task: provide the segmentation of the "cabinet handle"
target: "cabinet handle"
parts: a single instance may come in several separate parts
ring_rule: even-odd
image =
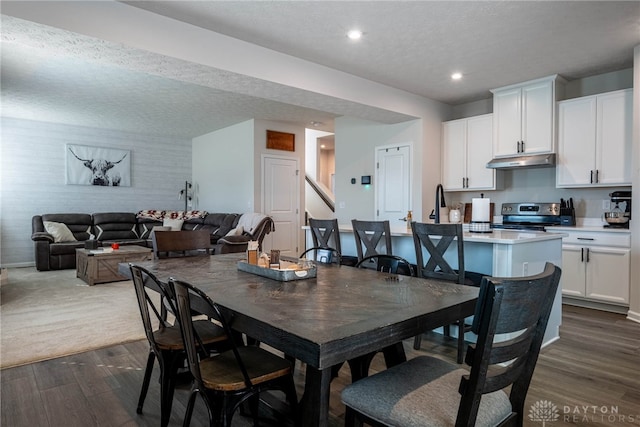
[[[521,153],[524,153],[525,151],[525,142],[523,141],[521,141]]]
[[[465,179],[463,176],[462,181],[462,187],[465,188],[466,188],[465,183]]]
[[[599,170],[596,170],[596,175],[595,182],[598,183],[599,181]]]
[[[584,262],[584,248],[581,248],[581,262]]]
[[[466,181],[466,188],[469,188],[469,179],[467,176]]]
[[[517,153],[518,153],[522,152],[520,150],[520,141],[517,141]]]
[[[592,185],[594,176],[594,172],[592,169],[590,172],[590,182]]]
[[[595,240],[594,238],[590,238],[578,237],[577,240],[589,241],[593,241]]]
[[[588,247],[586,250],[586,262],[589,262],[589,256],[590,250]]]

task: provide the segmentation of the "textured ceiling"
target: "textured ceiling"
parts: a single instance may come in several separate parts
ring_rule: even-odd
[[[640,2],[578,1],[500,2],[354,1],[257,2],[247,1],[146,1],[127,3],[146,10],[416,94],[453,105],[489,97],[492,88],[557,73],[569,80],[632,67],[633,47],[640,44]],[[115,129],[193,137],[252,118],[283,121],[309,126],[310,121],[324,122],[320,129],[331,130],[334,118],[344,114],[392,124],[410,117],[280,85],[134,49],[2,15],[2,114],[8,116]],[[366,33],[361,43],[347,41],[345,31],[355,25]],[[464,73],[464,80],[453,83],[448,77],[454,70]]]

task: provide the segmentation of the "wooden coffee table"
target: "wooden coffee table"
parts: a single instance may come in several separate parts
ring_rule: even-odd
[[[88,283],[91,286],[101,283],[129,280],[129,278],[118,273],[118,263],[124,263],[146,261],[152,259],[152,249],[140,246],[132,245],[125,245],[116,250],[111,250],[111,248],[104,248],[104,250],[76,249],[76,263],[77,277]]]

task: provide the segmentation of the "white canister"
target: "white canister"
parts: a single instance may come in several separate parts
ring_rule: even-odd
[[[460,222],[461,220],[461,214],[459,209],[451,209],[449,212],[449,221],[452,223],[456,224]]]

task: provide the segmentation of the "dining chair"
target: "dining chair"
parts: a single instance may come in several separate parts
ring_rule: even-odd
[[[468,347],[465,360],[470,370],[434,357],[420,356],[349,385],[342,391],[342,401],[346,406],[345,427],[360,425],[363,421],[374,426],[395,426],[399,427],[420,426],[523,426],[525,400],[538,357],[562,270],[551,263],[546,263],[543,273],[531,276],[512,278],[483,277],[471,331],[477,335],[476,343]],[[502,341],[494,343],[495,335],[507,334]],[[510,386],[508,394],[504,389]]]
[[[319,219],[309,218],[308,222],[311,233],[313,243],[313,247],[306,249],[301,258],[313,250],[315,255],[320,257],[317,261],[327,263],[323,258],[328,254],[320,249],[334,249],[331,256],[338,255],[339,258],[336,264],[354,266],[357,261],[356,257],[347,256],[343,256],[342,252],[339,227],[337,219]]]
[[[465,271],[463,235],[462,224],[439,224],[412,222],[411,226],[416,255],[418,277],[433,278],[473,286],[479,286],[482,279],[482,274]],[[457,362],[462,363],[464,354],[465,332],[469,331],[470,325],[465,324],[465,318],[459,320],[454,324],[458,327],[457,350]],[[445,254],[450,247],[453,252],[451,256],[457,260],[457,268],[453,268],[445,258]],[[422,335],[417,335],[414,339],[414,349],[419,349],[421,345]],[[444,336],[450,336],[450,325],[444,325]],[[429,256],[425,260],[425,253]]]
[[[231,325],[219,306],[206,294],[195,286],[183,281],[170,279],[169,283],[175,293],[180,326],[188,363],[193,380],[183,426],[189,426],[196,399],[200,394],[208,411],[210,426],[231,426],[233,415],[243,403],[248,402],[254,421],[254,425],[258,425],[258,406],[260,393],[267,390],[281,390],[290,406],[293,419],[297,417],[297,400],[291,362],[257,346],[240,346],[236,341],[236,335],[232,330]],[[208,314],[217,319],[230,338],[231,348],[213,357],[199,351],[203,347],[197,344],[201,339],[190,314],[195,301],[208,307]]]
[[[211,255],[211,236],[209,230],[201,230],[160,231],[153,231],[152,236],[153,252],[155,258],[163,258],[181,256]]]
[[[129,264],[130,269],[145,332],[150,348],[141,390],[137,407],[137,413],[141,414],[150,382],[154,364],[156,357],[160,368],[161,426],[166,427],[169,421],[178,370],[182,367],[186,356],[179,327],[169,321],[169,313],[175,320],[175,301],[170,290],[155,277],[152,273],[140,266]],[[207,351],[222,351],[228,348],[227,336],[223,328],[207,320],[196,320],[194,324]]]
[[[358,261],[366,257],[380,253],[378,250],[378,246],[382,240],[383,242],[386,254],[392,255],[392,244],[390,230],[390,224],[388,220],[380,221],[364,221],[352,219],[352,226],[355,239]]]

